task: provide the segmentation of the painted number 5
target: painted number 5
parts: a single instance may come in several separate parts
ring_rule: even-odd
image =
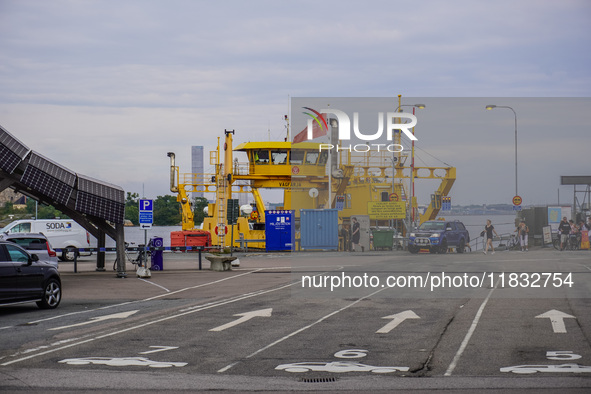
[[[546,355],[547,359],[552,360],[574,360],[579,359],[583,356],[577,354],[573,354],[573,352],[571,351],[547,351]]]

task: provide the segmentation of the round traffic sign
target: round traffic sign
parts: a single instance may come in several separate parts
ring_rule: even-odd
[[[512,201],[515,206],[521,205],[522,201],[522,198],[519,196],[517,195],[513,197]]]
[[[389,196],[389,201],[399,201],[399,197],[397,193],[390,193]]]

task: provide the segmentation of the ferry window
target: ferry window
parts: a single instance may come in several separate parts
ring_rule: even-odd
[[[301,150],[291,150],[290,155],[290,164],[302,164],[304,160],[304,158],[305,152]]]
[[[287,160],[287,151],[282,150],[280,151],[273,151],[271,152],[272,162],[274,164],[286,164]]]
[[[31,232],[31,223],[21,223],[15,226],[10,229],[10,233],[14,233]]]
[[[322,151],[320,155],[319,163],[317,164],[322,165],[323,165],[327,162],[328,158],[328,152],[326,151]]]
[[[257,150],[259,151],[254,151],[253,156],[254,154],[254,160],[256,164],[268,164],[269,162],[269,151],[267,150]]]
[[[312,152],[307,152],[306,157],[306,164],[316,164],[319,154],[320,153],[311,151]]]

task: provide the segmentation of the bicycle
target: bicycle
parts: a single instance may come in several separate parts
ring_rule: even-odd
[[[568,240],[567,245],[567,249],[570,250],[578,250],[580,249],[581,241],[581,237],[580,233],[575,233],[577,234],[570,234]]]
[[[562,249],[561,240],[561,236],[558,232],[558,234],[554,234],[553,232],[552,237],[552,244],[555,249],[561,251]]]
[[[519,249],[521,248],[521,244],[519,238],[520,237],[516,234],[511,234],[511,236],[507,243],[507,247],[506,245],[507,250],[514,250]]]
[[[125,252],[126,260],[130,262],[130,263],[134,265],[134,269],[137,269],[137,267],[144,266],[144,253],[146,256],[146,262],[151,255],[151,251],[149,250],[145,252],[144,250],[145,244],[140,244],[135,247],[133,242],[129,243],[125,241]],[[118,266],[118,258],[117,256],[113,264],[113,270],[116,271]],[[134,255],[130,255],[130,251],[133,252],[138,253]],[[131,244],[131,250],[128,249]]]
[[[559,233],[556,238],[553,235],[553,245],[555,249],[560,251],[565,250],[580,250],[581,238],[580,232],[576,234],[569,234],[567,239],[564,245],[563,249],[561,243],[561,237]]]

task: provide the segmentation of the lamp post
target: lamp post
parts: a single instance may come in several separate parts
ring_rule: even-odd
[[[487,105],[485,108],[487,110],[491,110],[495,108],[504,108],[509,109],[513,112],[515,121],[515,196],[519,196],[518,191],[518,170],[517,149],[517,116],[515,111],[512,107],[508,106]]]
[[[414,221],[414,208],[412,205],[414,198],[415,194],[414,183],[414,152],[415,142],[413,139],[412,143],[411,154],[411,197],[410,201],[411,211],[411,228]],[[413,107],[413,115],[415,115],[416,108],[423,109],[426,107],[425,104],[419,104],[407,105],[401,104],[394,112],[401,112],[402,107]],[[394,155],[393,157],[393,169],[392,188],[392,192],[394,192],[394,184],[395,166]],[[412,130],[414,136],[414,126]]]

